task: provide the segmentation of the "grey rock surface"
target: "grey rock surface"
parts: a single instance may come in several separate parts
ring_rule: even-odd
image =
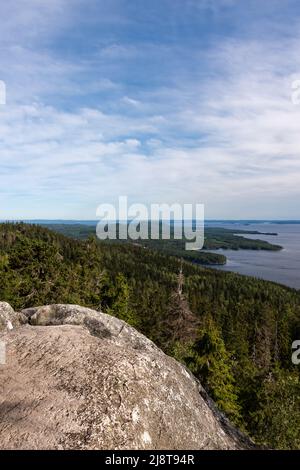
[[[15,312],[9,304],[5,302],[0,302],[0,332],[8,328],[8,324],[12,325],[11,326],[11,327],[18,326],[27,322],[26,316],[19,312]]]
[[[28,309],[17,315],[8,304],[0,303],[0,340],[6,343],[6,364],[0,366],[0,449],[176,449],[237,449],[252,448],[252,443],[240,433],[217,411],[200,384],[185,367],[166,355],[144,336],[120,320],[100,312],[73,305],[54,305]],[[7,320],[13,322],[14,330],[8,330],[4,325]]]

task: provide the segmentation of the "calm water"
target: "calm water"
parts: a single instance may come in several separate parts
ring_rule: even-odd
[[[279,236],[250,235],[246,235],[247,238],[257,238],[281,245],[284,249],[278,252],[273,252],[249,250],[217,250],[216,253],[223,253],[227,258],[227,264],[217,268],[226,271],[231,271],[281,283],[294,288],[300,289],[300,224],[287,224],[265,223],[248,225],[227,223],[215,223],[210,226],[221,226],[225,228],[234,228],[246,230],[255,230],[263,232],[276,232]]]

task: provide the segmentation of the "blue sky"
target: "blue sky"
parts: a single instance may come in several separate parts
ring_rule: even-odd
[[[2,23],[0,33],[0,79],[7,84],[7,104],[0,106],[0,219],[35,218],[94,219],[97,206],[102,203],[116,203],[119,195],[127,195],[131,203],[204,203],[207,218],[300,219],[299,203],[300,189],[300,106],[292,103],[292,82],[300,78],[300,5],[298,1],[215,0],[16,0],[0,4]]]

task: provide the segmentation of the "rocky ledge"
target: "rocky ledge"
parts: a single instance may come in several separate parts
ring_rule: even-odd
[[[186,368],[166,355],[144,336],[123,322],[109,315],[74,305],[56,305],[27,309],[17,313],[6,303],[0,301],[0,339],[2,350],[6,349],[5,362],[3,355],[0,367],[0,449],[176,449],[244,449],[252,447],[252,443],[240,433],[218,412],[200,384]]]

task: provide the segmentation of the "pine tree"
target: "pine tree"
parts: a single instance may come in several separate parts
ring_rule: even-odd
[[[240,409],[238,405],[238,398],[234,388],[235,383],[233,373],[233,363],[228,352],[226,350],[225,345],[220,332],[210,315],[205,320],[199,332],[199,336],[196,342],[191,346],[189,356],[185,359],[192,372],[201,380],[202,384],[208,390],[220,409],[233,419],[237,423],[240,418]]]

